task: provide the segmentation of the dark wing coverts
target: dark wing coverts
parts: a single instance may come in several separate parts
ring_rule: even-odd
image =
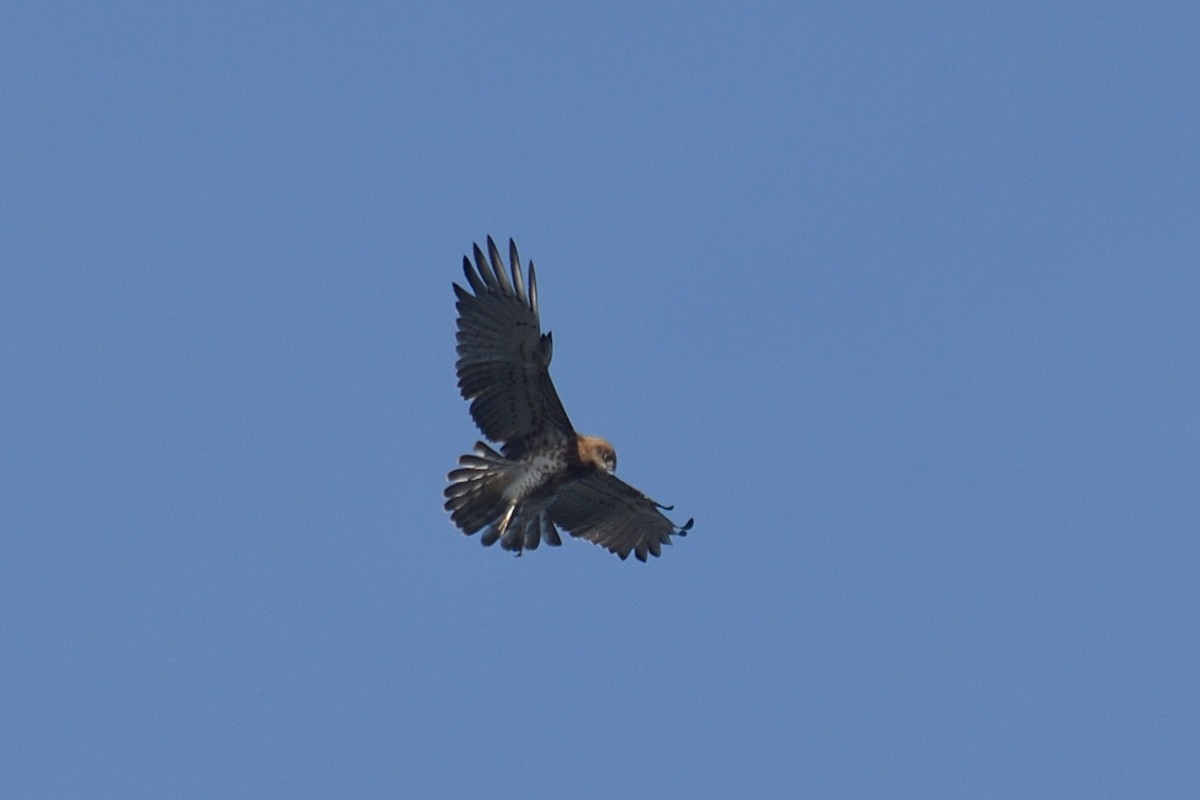
[[[610,473],[596,471],[584,478],[569,483],[561,489],[548,510],[553,521],[574,536],[586,539],[604,547],[624,560],[632,551],[639,560],[646,561],[647,553],[659,557],[662,544],[671,544],[670,534],[684,536],[694,523],[690,520],[680,528],[661,513],[660,509],[667,509]]]
[[[570,434],[573,430],[547,370],[552,356],[551,334],[541,334],[534,266],[530,261],[528,287],[523,279],[515,243],[510,239],[511,278],[491,237],[487,237],[488,259],[477,244],[474,248],[474,265],[464,256],[464,273],[474,295],[455,283],[454,288],[458,300],[457,367],[458,385],[478,427],[488,439],[502,443],[502,452],[510,458],[520,454],[531,439],[547,433]]]

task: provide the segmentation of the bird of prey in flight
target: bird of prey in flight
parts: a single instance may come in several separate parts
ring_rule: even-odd
[[[529,262],[527,282],[522,273],[515,243],[510,239],[508,268],[491,237],[487,237],[487,255],[475,244],[473,262],[464,256],[463,267],[468,288],[453,284],[457,300],[457,378],[463,398],[469,401],[471,415],[485,437],[499,446],[499,450],[478,441],[471,453],[459,457],[459,468],[449,472],[445,506],[455,523],[467,536],[483,530],[482,542],[486,547],[496,543],[517,554],[537,548],[542,541],[554,547],[561,544],[558,528],[604,547],[624,560],[632,553],[639,561],[661,554],[661,546],[692,529],[692,520],[679,527],[661,512],[667,509],[615,476],[616,454],[610,442],[575,432],[548,373],[552,354],[552,335],[541,331],[534,264]]]

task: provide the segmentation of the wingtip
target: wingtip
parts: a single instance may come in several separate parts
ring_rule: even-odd
[[[528,300],[528,294],[522,270],[519,256],[514,239],[509,238],[509,267],[512,277],[512,284],[517,297],[527,302]]]
[[[502,293],[510,295],[515,293],[514,288],[511,282],[501,254],[490,234],[487,238],[487,248],[491,269],[497,280],[499,289]]]
[[[531,260],[528,267],[528,284],[529,306],[536,318],[539,314],[538,309],[538,292],[535,266],[533,261]]]
[[[498,280],[493,273],[487,258],[478,243],[473,243],[474,267],[482,282],[484,290],[489,290],[498,285]],[[489,236],[487,242],[494,247]]]

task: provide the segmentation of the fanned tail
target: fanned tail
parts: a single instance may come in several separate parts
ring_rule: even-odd
[[[520,474],[520,464],[507,459],[483,442],[477,442],[472,452],[459,457],[459,468],[449,472],[450,485],[443,492],[446,498],[445,509],[451,513],[452,520],[467,535],[472,535],[483,529],[482,544],[489,547],[500,540],[502,548],[520,554],[524,550],[535,550],[544,538],[548,546],[560,546],[561,540],[543,504],[514,501],[506,497],[506,490]]]

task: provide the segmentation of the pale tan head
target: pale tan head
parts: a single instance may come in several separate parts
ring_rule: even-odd
[[[593,467],[608,473],[616,472],[616,453],[612,445],[605,439],[593,436],[577,435],[578,454],[581,465]]]

